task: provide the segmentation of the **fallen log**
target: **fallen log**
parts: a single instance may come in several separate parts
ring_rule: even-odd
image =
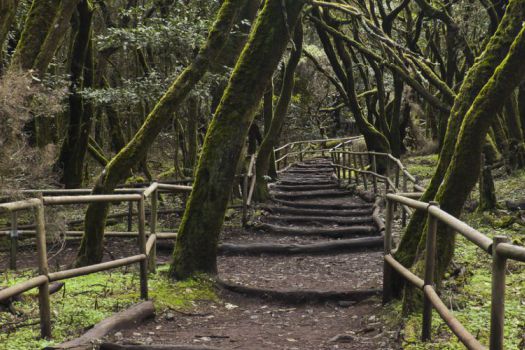
[[[101,350],[221,350],[220,348],[204,346],[192,345],[123,345],[112,343],[102,343],[99,348]]]
[[[352,301],[358,302],[374,296],[380,295],[383,292],[379,289],[340,291],[303,290],[278,290],[249,287],[221,280],[217,280],[217,285],[225,290],[236,293],[242,294],[246,296],[279,301],[295,304],[300,304],[314,302],[339,301],[339,300]]]
[[[363,238],[345,239],[341,240],[309,244],[276,244],[266,243],[244,244],[236,244],[224,243],[219,245],[218,249],[218,253],[222,255],[263,255],[261,254],[275,255],[317,254],[338,253],[360,250],[367,248],[375,248],[383,246],[383,237],[365,237]]]
[[[341,238],[346,236],[367,235],[371,235],[378,234],[376,227],[368,226],[335,227],[324,227],[282,226],[265,223],[261,223],[260,227],[268,233],[271,233],[283,235],[304,236],[321,236],[335,238]]]
[[[133,326],[145,320],[154,316],[154,306],[152,301],[146,301],[135,305],[128,309],[118,313],[100,322],[80,337],[58,345],[47,347],[44,349],[73,349],[77,350],[84,349],[92,349],[95,341],[102,338],[112,332]]]

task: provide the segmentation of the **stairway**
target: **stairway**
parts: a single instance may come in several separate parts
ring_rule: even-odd
[[[349,191],[340,187],[330,160],[325,158],[316,158],[296,164],[284,171],[277,182],[271,185],[270,190],[274,201],[264,207],[266,214],[259,218],[257,233],[226,239],[221,246],[221,257],[218,262],[221,282],[226,289],[247,295],[295,303],[344,300],[349,301],[360,301],[380,293],[381,253],[383,239],[373,219],[373,203],[366,202]]]

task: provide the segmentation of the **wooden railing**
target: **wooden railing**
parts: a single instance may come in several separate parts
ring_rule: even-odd
[[[288,143],[278,148],[274,148],[275,162],[275,166],[278,172],[282,172],[289,166],[295,162],[302,161],[305,157],[316,156],[325,156],[332,149],[326,148],[326,143],[331,142],[342,142],[348,145],[362,139],[362,136],[354,136],[352,137],[314,140],[300,141]]]
[[[383,192],[386,202],[384,249],[383,299],[385,303],[391,300],[393,295],[392,284],[393,271],[397,272],[409,283],[421,290],[424,296],[422,318],[422,341],[428,341],[431,335],[432,310],[435,309],[450,329],[468,349],[486,349],[457,319],[440,298],[434,286],[436,250],[436,239],[438,223],[444,224],[476,245],[492,257],[492,280],[490,334],[489,350],[504,350],[505,278],[508,259],[525,262],[525,247],[509,244],[508,238],[501,236],[490,238],[439,208],[439,204],[435,202],[428,203],[419,201],[423,190],[416,178],[409,173],[400,160],[389,154],[374,152],[355,152],[342,150],[342,144],[331,149],[332,160],[339,180],[348,179],[349,184],[353,180],[358,186],[360,177],[366,190],[371,176],[374,194],[381,194],[377,183],[383,183]],[[425,256],[425,267],[423,279],[418,276],[395,260],[393,253],[392,228],[395,206],[402,208],[404,226],[407,216],[415,210],[425,211],[428,215]],[[387,164],[385,174],[378,174],[377,169],[377,157],[383,157]],[[408,193],[408,182],[412,183],[414,192]]]
[[[244,172],[243,177],[243,187],[242,194],[243,198],[242,213],[242,225],[246,226],[248,219],[248,209],[251,205],[254,191],[256,183],[256,155],[254,154],[250,156],[250,160],[247,168]]]
[[[0,302],[35,288],[39,287],[39,300],[41,337],[51,337],[51,318],[49,290],[49,283],[138,263],[140,267],[140,299],[148,299],[148,268],[154,272],[156,263],[156,242],[158,238],[175,238],[176,234],[166,233],[157,233],[158,193],[163,192],[190,192],[192,187],[158,183],[155,182],[145,189],[118,189],[115,194],[107,195],[96,195],[84,194],[84,190],[77,190],[66,192],[53,190],[43,191],[47,196],[40,194],[38,198],[0,204],[0,213],[10,213],[13,229],[10,240],[16,242],[14,235],[18,236],[17,225],[17,214],[22,211],[31,210],[33,215],[35,226],[35,230],[25,233],[36,235],[38,264],[38,276],[4,289],[0,290]],[[137,203],[138,211],[138,231],[134,236],[138,237],[138,254],[119,259],[83,267],[54,272],[49,272],[46,245],[45,206],[49,206],[93,203],[95,202],[104,202],[109,203],[122,202]],[[151,207],[150,224],[150,232],[146,233],[146,225],[145,202],[149,198]],[[106,235],[134,235],[131,233],[107,232]],[[66,193],[69,195],[49,196],[57,193]],[[16,252],[10,259],[16,258]],[[75,195],[71,194],[75,191]]]

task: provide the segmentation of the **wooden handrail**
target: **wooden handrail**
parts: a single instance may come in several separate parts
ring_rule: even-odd
[[[26,200],[0,204],[0,212],[15,212],[32,208],[34,217],[36,230],[18,231],[16,222],[12,223],[16,231],[16,236],[6,232],[0,232],[2,234],[10,234],[12,242],[16,242],[19,233],[36,234],[38,259],[39,275],[10,287],[0,290],[0,301],[25,292],[34,288],[39,287],[39,301],[41,337],[51,337],[51,313],[49,293],[49,282],[67,279],[138,263],[140,264],[140,294],[142,299],[147,299],[148,294],[147,259],[156,256],[155,249],[155,244],[158,238],[169,239],[175,238],[177,234],[169,233],[156,233],[155,229],[157,212],[156,193],[160,190],[172,192],[186,192],[191,191],[192,187],[158,183],[154,182],[146,188],[120,190],[121,194],[99,195],[86,194],[86,190],[68,190],[57,192],[69,194],[67,196],[31,198]],[[44,209],[45,205],[83,204],[97,202],[123,202],[138,202],[139,228],[138,233],[122,232],[111,232],[107,235],[124,236],[133,236],[138,237],[140,254],[88,266],[49,273],[47,263],[46,234],[45,230]],[[145,199],[151,197],[152,202],[151,215],[151,232],[148,238],[145,228]],[[73,235],[80,235],[84,232],[68,231]],[[47,193],[57,193],[50,189]],[[34,191],[42,196],[42,191]],[[78,192],[77,196],[71,195]],[[17,220],[15,215],[12,219]]]

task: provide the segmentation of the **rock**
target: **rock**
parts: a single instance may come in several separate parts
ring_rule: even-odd
[[[116,340],[120,340],[119,341],[123,339],[123,335],[122,332],[116,332],[114,335],[114,338],[115,336]]]
[[[348,307],[352,306],[356,304],[356,301],[350,301],[340,300],[342,301],[338,301],[338,305],[342,307]]]
[[[165,315],[165,319],[169,321],[173,320],[175,317],[176,316],[172,313],[170,312]]]
[[[349,343],[354,341],[354,337],[350,335],[342,334],[340,334],[335,336],[328,341],[331,343]]]

